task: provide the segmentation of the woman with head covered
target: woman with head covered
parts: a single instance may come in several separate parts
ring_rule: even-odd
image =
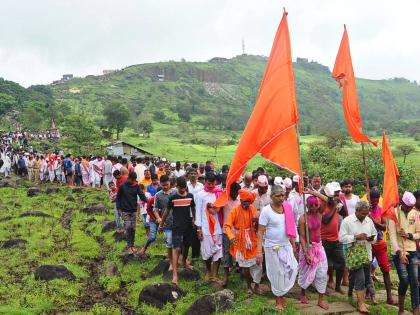
[[[283,296],[292,288],[296,280],[298,264],[295,257],[296,252],[295,248],[296,228],[292,207],[285,200],[285,190],[283,186],[275,185],[271,191],[271,203],[262,209],[259,219],[258,238],[257,263],[261,264],[263,259],[262,246],[264,246],[266,270],[268,278],[271,284],[272,293],[276,296],[276,308],[283,311],[286,307],[286,303]]]

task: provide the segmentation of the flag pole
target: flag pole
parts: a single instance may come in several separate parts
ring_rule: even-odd
[[[306,200],[304,190],[303,174],[302,163],[301,159],[300,138],[300,132],[299,127],[297,122],[295,126],[298,144],[299,157],[300,173],[300,180],[302,183],[302,194],[304,209],[304,214],[305,232],[307,245],[308,251],[311,247],[309,233],[309,228],[307,218],[307,211]]]
[[[361,142],[362,152],[363,162],[364,166],[365,184],[366,192],[367,196],[367,200],[368,200],[370,206],[370,190],[369,185],[368,170],[367,166],[365,150],[364,146],[364,142]]]

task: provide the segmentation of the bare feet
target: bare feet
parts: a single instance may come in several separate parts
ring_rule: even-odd
[[[135,253],[136,251],[136,249],[132,246],[130,247],[128,247],[127,252],[130,256],[131,255]]]
[[[172,272],[173,270],[172,264],[170,263],[168,270],[168,271]]]
[[[187,260],[184,264],[183,262],[183,267],[186,269],[193,270],[193,267]]]
[[[204,277],[204,281],[209,281],[211,277],[211,276],[210,272],[206,272]]]
[[[327,310],[329,309],[329,305],[324,301],[319,301],[317,305],[322,308],[322,309]]]
[[[247,290],[247,294],[250,296],[254,294],[252,293],[254,293],[252,288],[249,288]]]
[[[391,297],[388,299],[387,299],[386,303],[389,305],[396,305],[399,303],[396,301]]]
[[[172,282],[172,283],[174,286],[178,286],[178,276],[177,275],[173,275]]]
[[[363,303],[362,305],[358,306],[357,310],[361,313],[364,314],[368,314],[369,310],[366,308],[366,304]]]
[[[218,286],[222,287],[223,285],[223,281],[217,277],[213,277],[212,279],[214,283],[215,282]]]
[[[300,303],[303,304],[308,304],[308,301],[306,296],[304,295],[303,294],[300,298]]]
[[[328,282],[327,285],[328,288],[333,289],[334,289],[334,283],[332,282]]]
[[[259,284],[257,283],[255,283],[253,291],[258,295],[262,295],[264,293]]]
[[[335,291],[336,292],[342,295],[346,294],[345,293],[344,290],[340,287],[338,288],[336,288]]]
[[[138,254],[141,256],[143,256],[145,253],[145,249],[146,251],[145,247],[143,247],[139,250]]]

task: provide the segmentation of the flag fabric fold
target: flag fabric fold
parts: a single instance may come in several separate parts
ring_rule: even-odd
[[[342,102],[344,115],[347,127],[351,136],[356,143],[369,142],[376,146],[377,146],[377,141],[373,141],[362,132],[362,121],[359,109],[358,97],[357,96],[356,82],[354,74],[350,50],[348,34],[345,26],[344,32],[336,59],[332,75],[342,89]]]
[[[382,156],[384,167],[383,199],[382,216],[390,219],[396,222],[398,222],[394,209],[395,206],[399,204],[399,198],[397,181],[399,180],[400,176],[399,172],[392,153],[388,145],[388,141],[385,132],[383,132],[382,147]]]
[[[287,19],[287,14],[284,10],[283,16],[277,31],[261,84],[254,109],[247,123],[231,163],[226,183],[226,191],[216,201],[213,206],[220,207],[227,203],[231,184],[236,181],[244,171],[248,161],[258,153],[270,161],[300,176],[299,147],[295,128],[298,121],[298,114],[295,90],[289,33]]]

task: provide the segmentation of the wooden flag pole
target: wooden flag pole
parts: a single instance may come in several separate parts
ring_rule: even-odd
[[[361,143],[362,149],[362,154],[364,167],[365,181],[365,185],[367,197],[369,204],[370,206],[370,190],[369,185],[368,170],[366,158],[364,144],[363,142]]]
[[[301,158],[300,139],[300,133],[298,124],[295,124],[295,126],[297,137],[299,154],[300,174],[299,173],[300,179],[302,183],[302,195],[304,208],[304,212],[305,230],[307,246],[308,250],[311,248],[309,233],[309,228],[307,218],[307,212],[308,210],[306,205],[306,201],[303,184],[303,174]]]

